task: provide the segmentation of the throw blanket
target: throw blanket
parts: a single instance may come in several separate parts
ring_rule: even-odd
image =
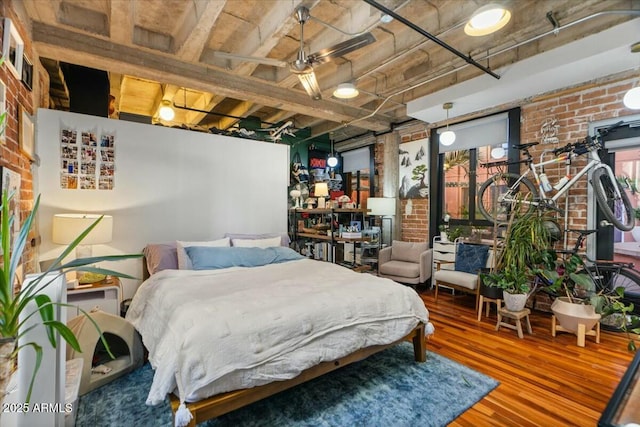
[[[155,405],[163,401],[168,393],[176,389],[181,402],[198,400],[215,394],[292,378],[304,370],[321,362],[335,360],[367,346],[391,343],[405,336],[420,322],[428,323],[427,329],[432,331],[424,304],[413,289],[373,275],[356,273],[331,263],[303,259],[258,267],[195,271],[183,270],[163,270],[141,284],[126,316],[141,334],[156,374],[146,404]]]

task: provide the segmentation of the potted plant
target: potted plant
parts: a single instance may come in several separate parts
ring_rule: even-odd
[[[13,289],[17,282],[16,271],[20,264],[22,255],[28,241],[28,234],[34,221],[39,204],[39,197],[37,198],[33,209],[29,214],[16,237],[12,240],[11,226],[14,220],[12,213],[9,207],[13,194],[9,194],[7,190],[2,190],[0,211],[0,249],[2,256],[2,263],[0,267],[0,399],[4,399],[8,382],[16,367],[17,354],[21,349],[30,347],[35,353],[36,361],[26,399],[28,404],[42,357],[42,348],[35,342],[22,343],[18,346],[18,340],[25,331],[21,327],[21,316],[25,313],[30,313],[28,317],[39,315],[39,320],[46,329],[50,344],[54,349],[59,343],[58,335],[77,352],[81,352],[79,344],[73,332],[63,323],[54,318],[54,307],[60,305],[69,305],[55,302],[41,292],[52,283],[50,272],[57,272],[56,277],[70,271],[81,271],[129,278],[133,277],[110,270],[91,266],[98,262],[119,260],[141,256],[142,254],[105,256],[77,259],[63,264],[63,260],[99,222],[102,218],[98,219],[73,241],[52,264],[48,270],[38,275],[27,283],[18,284],[18,290]],[[93,324],[99,331],[99,327],[84,310],[80,310]],[[110,348],[101,334],[102,342],[107,350]],[[33,303],[37,306],[37,310],[32,312]]]
[[[631,332],[638,334],[640,330],[637,326],[640,321],[640,317],[633,314],[634,304],[625,304],[622,299],[624,295],[624,288],[620,287],[610,292],[602,290],[598,291],[592,277],[586,272],[582,258],[574,254],[565,259],[559,258],[554,251],[547,251],[544,257],[544,267],[540,272],[548,284],[543,289],[555,296],[551,309],[558,322],[564,329],[576,333],[580,324],[584,324],[586,332],[590,330],[603,318],[614,318],[621,319],[618,323],[617,328],[626,333],[628,338],[628,348],[631,352],[636,350],[635,340],[631,337]]]
[[[506,308],[511,311],[519,311],[523,309],[529,296],[535,291],[536,287],[531,285],[535,282],[536,266],[541,262],[544,251],[550,247],[552,235],[548,224],[550,220],[543,214],[534,211],[518,218],[513,211],[507,226],[503,239],[499,244],[496,238],[494,245],[497,249],[497,253],[493,267],[489,273],[481,273],[481,278],[485,285],[502,289]]]

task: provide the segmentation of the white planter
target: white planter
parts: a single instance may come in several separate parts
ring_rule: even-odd
[[[631,233],[633,237],[636,242],[640,242],[640,226],[635,226],[631,231]]]
[[[445,231],[441,231],[440,233],[441,241],[444,242],[448,242],[448,237],[446,232]]]
[[[515,312],[523,310],[526,304],[528,298],[528,294],[511,294],[505,291],[503,295],[505,306],[507,310]]]
[[[578,330],[578,324],[585,324],[585,331],[590,331],[600,319],[601,315],[595,312],[595,308],[590,305],[575,303],[571,303],[567,297],[557,297],[550,307],[555,316],[559,325],[568,331],[576,333]]]

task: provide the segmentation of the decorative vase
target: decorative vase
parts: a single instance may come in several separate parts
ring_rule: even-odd
[[[10,391],[8,388],[11,378],[16,369],[16,365],[17,353],[15,352],[16,346],[16,339],[12,337],[4,338],[3,336],[0,340],[0,403],[4,402],[5,397]]]
[[[528,294],[513,294],[506,292],[503,292],[503,297],[505,304],[507,310],[515,312],[523,310],[525,306],[526,302],[528,298]]]
[[[578,303],[573,303],[566,297],[557,297],[551,305],[551,309],[557,320],[558,324],[568,331],[576,333],[578,330],[578,324],[585,324],[585,331],[590,331],[600,319],[601,315],[595,312],[594,306]]]
[[[635,226],[631,231],[631,233],[633,237],[636,242],[640,242],[640,226]]]

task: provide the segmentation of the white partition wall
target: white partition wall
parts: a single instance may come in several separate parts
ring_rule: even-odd
[[[53,214],[65,212],[105,213],[113,216],[113,239],[111,243],[93,246],[93,255],[140,252],[146,243],[179,240],[208,240],[222,237],[225,232],[250,233],[285,232],[287,228],[287,188],[289,176],[289,146],[115,120],[52,110],[38,109],[36,126],[36,151],[41,163],[37,170],[37,189],[41,194],[41,207],[39,213],[39,232],[42,238],[41,259],[51,258],[61,252],[62,246],[51,243],[51,227]],[[113,134],[115,150],[114,190],[73,190],[60,188],[61,169],[60,143],[61,129],[73,129],[80,135],[83,131],[96,132],[99,141],[102,134]],[[141,263],[137,260],[110,265],[117,270],[140,276]],[[125,281],[124,298],[130,297],[139,282]]]

